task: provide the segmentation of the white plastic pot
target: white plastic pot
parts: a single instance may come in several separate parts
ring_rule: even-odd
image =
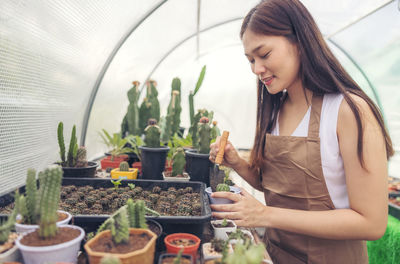
[[[212,250],[211,243],[212,242],[206,242],[208,243],[203,243],[202,248],[203,256],[203,260],[205,261],[217,259],[222,257],[222,254],[217,253],[219,252],[215,252]],[[228,244],[228,252],[231,253],[233,252],[232,245],[230,244]]]
[[[58,226],[61,227],[66,227],[80,230],[80,235],[74,239],[60,244],[49,246],[37,247],[24,245],[20,243],[20,240],[26,235],[34,231],[34,230],[24,234],[19,237],[16,242],[17,247],[19,248],[22,254],[25,264],[39,264],[57,262],[63,262],[76,263],[77,261],[78,253],[80,249],[81,240],[84,238],[85,233],[83,229],[77,226],[71,225]]]
[[[210,203],[213,204],[232,204],[233,202],[232,200],[224,198],[215,198],[211,197],[212,192],[211,187],[207,187],[205,190],[210,200]],[[232,186],[230,186],[230,191],[233,193],[237,194],[241,193],[241,192],[240,188]]]
[[[22,258],[19,250],[17,246],[15,244],[14,247],[1,254],[0,255],[0,263],[9,262],[21,262],[22,260]]]
[[[15,226],[16,232],[20,234],[32,231],[40,227],[38,226],[40,225],[29,225],[25,224],[15,223]],[[56,223],[58,225],[56,226],[66,225],[69,223],[72,218],[72,215],[66,211],[58,210],[58,212],[62,213],[67,214],[67,218],[63,220]]]
[[[165,176],[165,172],[161,173],[163,174],[163,179],[167,181],[185,181],[185,182],[190,180],[190,178],[189,174],[185,172],[183,173],[184,177],[169,177]]]
[[[222,220],[215,220],[210,222],[214,230],[214,238],[219,239],[227,240],[228,237],[227,236],[226,232],[235,232],[237,228],[237,225],[231,220],[227,220],[227,222],[231,223],[235,226],[233,227],[215,227],[214,224],[220,224],[224,221]]]
[[[244,229],[240,230],[245,234],[249,236],[252,244],[253,242],[254,244],[254,237],[250,231],[246,230],[242,230]],[[239,242],[238,241],[242,243],[243,243],[245,242],[241,239],[232,239],[228,242],[231,244],[235,244]],[[226,232],[232,232],[230,231],[226,231],[225,234],[226,239],[228,239],[228,234]]]

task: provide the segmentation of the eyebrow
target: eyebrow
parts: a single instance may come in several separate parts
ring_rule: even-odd
[[[255,53],[256,52],[264,46],[266,46],[262,44],[252,50],[251,53]],[[245,53],[245,56],[249,56],[250,55]]]

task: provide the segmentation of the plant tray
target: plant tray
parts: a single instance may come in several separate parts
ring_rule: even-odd
[[[181,188],[191,187],[195,193],[200,193],[200,201],[202,206],[201,211],[201,215],[197,216],[161,216],[157,217],[153,216],[146,216],[147,219],[154,219],[162,225],[165,234],[169,234],[179,232],[192,233],[202,239],[204,225],[210,221],[211,217],[211,210],[209,204],[208,198],[205,193],[205,184],[200,182],[185,182],[173,181],[151,180],[122,180],[120,187],[127,187],[128,183],[132,183],[143,188],[145,190],[152,189],[155,185],[165,189],[170,187]],[[74,215],[72,220],[74,224],[84,228],[86,232],[96,231],[99,226],[110,216],[108,215]],[[63,178],[62,185],[71,185],[80,186],[89,185],[96,189],[101,187],[106,188],[114,187],[110,180],[111,179],[89,178]],[[0,207],[4,208],[8,205],[13,202],[12,192],[11,192],[0,197]],[[23,193],[25,188],[21,187],[20,192]],[[6,216],[4,213],[2,217]]]

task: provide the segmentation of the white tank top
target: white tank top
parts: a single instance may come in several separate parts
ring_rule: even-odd
[[[335,207],[338,209],[349,208],[349,204],[343,160],[340,153],[337,135],[337,123],[339,108],[343,98],[343,94],[324,94],[320,120],[320,131],[319,129],[321,159],[323,172],[328,191]],[[308,133],[308,126],[310,118],[310,112],[311,108],[310,107],[298,126],[293,133],[292,136],[303,137],[307,137]],[[278,120],[275,127],[271,133],[273,135],[279,135],[279,125]]]

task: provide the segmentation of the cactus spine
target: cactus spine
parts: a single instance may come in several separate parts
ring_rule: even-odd
[[[87,167],[88,165],[87,156],[87,152],[85,147],[84,146],[80,146],[77,151],[76,160],[76,167]]]
[[[191,125],[193,125],[195,121],[194,118],[194,97],[198,91],[202,84],[205,74],[206,70],[206,66],[204,65],[199,76],[194,92],[190,91],[189,97],[190,115],[190,121]]]
[[[127,113],[124,118],[123,124],[126,122],[126,124],[122,126],[121,131],[122,129],[122,135],[125,135],[127,131],[128,133],[129,134],[134,135],[138,135],[140,134],[139,123],[139,107],[138,102],[140,94],[139,89],[139,85],[141,84],[137,81],[133,81],[135,82],[132,82],[133,86],[128,92],[127,94],[130,104],[129,102]]]
[[[220,183],[222,184],[218,184],[216,188],[216,191],[219,192],[229,192],[230,190],[230,189],[229,185],[228,185],[224,183]]]
[[[119,210],[117,214],[112,218],[111,219],[110,227],[111,229],[111,235],[113,240],[116,244],[127,243],[129,240],[129,224],[127,215],[126,210],[124,207],[123,209]]]
[[[148,124],[148,125],[145,129],[145,140],[144,140],[147,147],[156,148],[160,147],[160,133],[161,133],[160,129],[157,125],[157,121],[154,119],[149,119]]]
[[[180,147],[178,147],[172,158],[173,162],[172,167],[172,176],[183,175],[184,167],[185,169],[186,161],[185,156],[184,149]]]
[[[207,117],[203,117],[200,119],[199,126],[199,132],[198,130],[199,136],[198,143],[199,149],[199,153],[206,154],[208,154],[210,151],[211,133],[211,129],[209,125],[209,120]]]
[[[60,148],[60,152],[61,164],[63,166],[65,166],[66,161],[65,158],[65,147],[63,133],[63,122],[59,122],[57,132],[58,139],[58,143]]]
[[[120,171],[129,171],[129,166],[128,162],[124,161],[120,163],[119,168]]]
[[[23,216],[23,223],[32,225],[37,224],[38,216],[38,210],[37,206],[38,194],[36,180],[36,171],[33,169],[28,169],[27,173],[26,184],[26,211],[27,215],[20,214]]]
[[[40,192],[41,196],[40,201],[40,213],[39,228],[38,232],[40,237],[44,239],[50,238],[55,236],[57,232],[57,228],[56,223],[58,218],[57,214],[57,210],[59,205],[61,186],[62,173],[62,169],[58,166],[53,166],[48,168],[44,171],[43,180],[43,185],[40,186],[41,191]]]
[[[128,199],[127,204],[127,210],[129,222],[129,226],[132,228],[140,228],[147,229],[148,227],[146,223],[145,214],[145,202],[141,200],[139,200],[135,202],[134,203],[132,199]]]
[[[116,257],[112,255],[108,255],[108,256],[103,257],[101,260],[100,264],[122,264],[120,260]]]

